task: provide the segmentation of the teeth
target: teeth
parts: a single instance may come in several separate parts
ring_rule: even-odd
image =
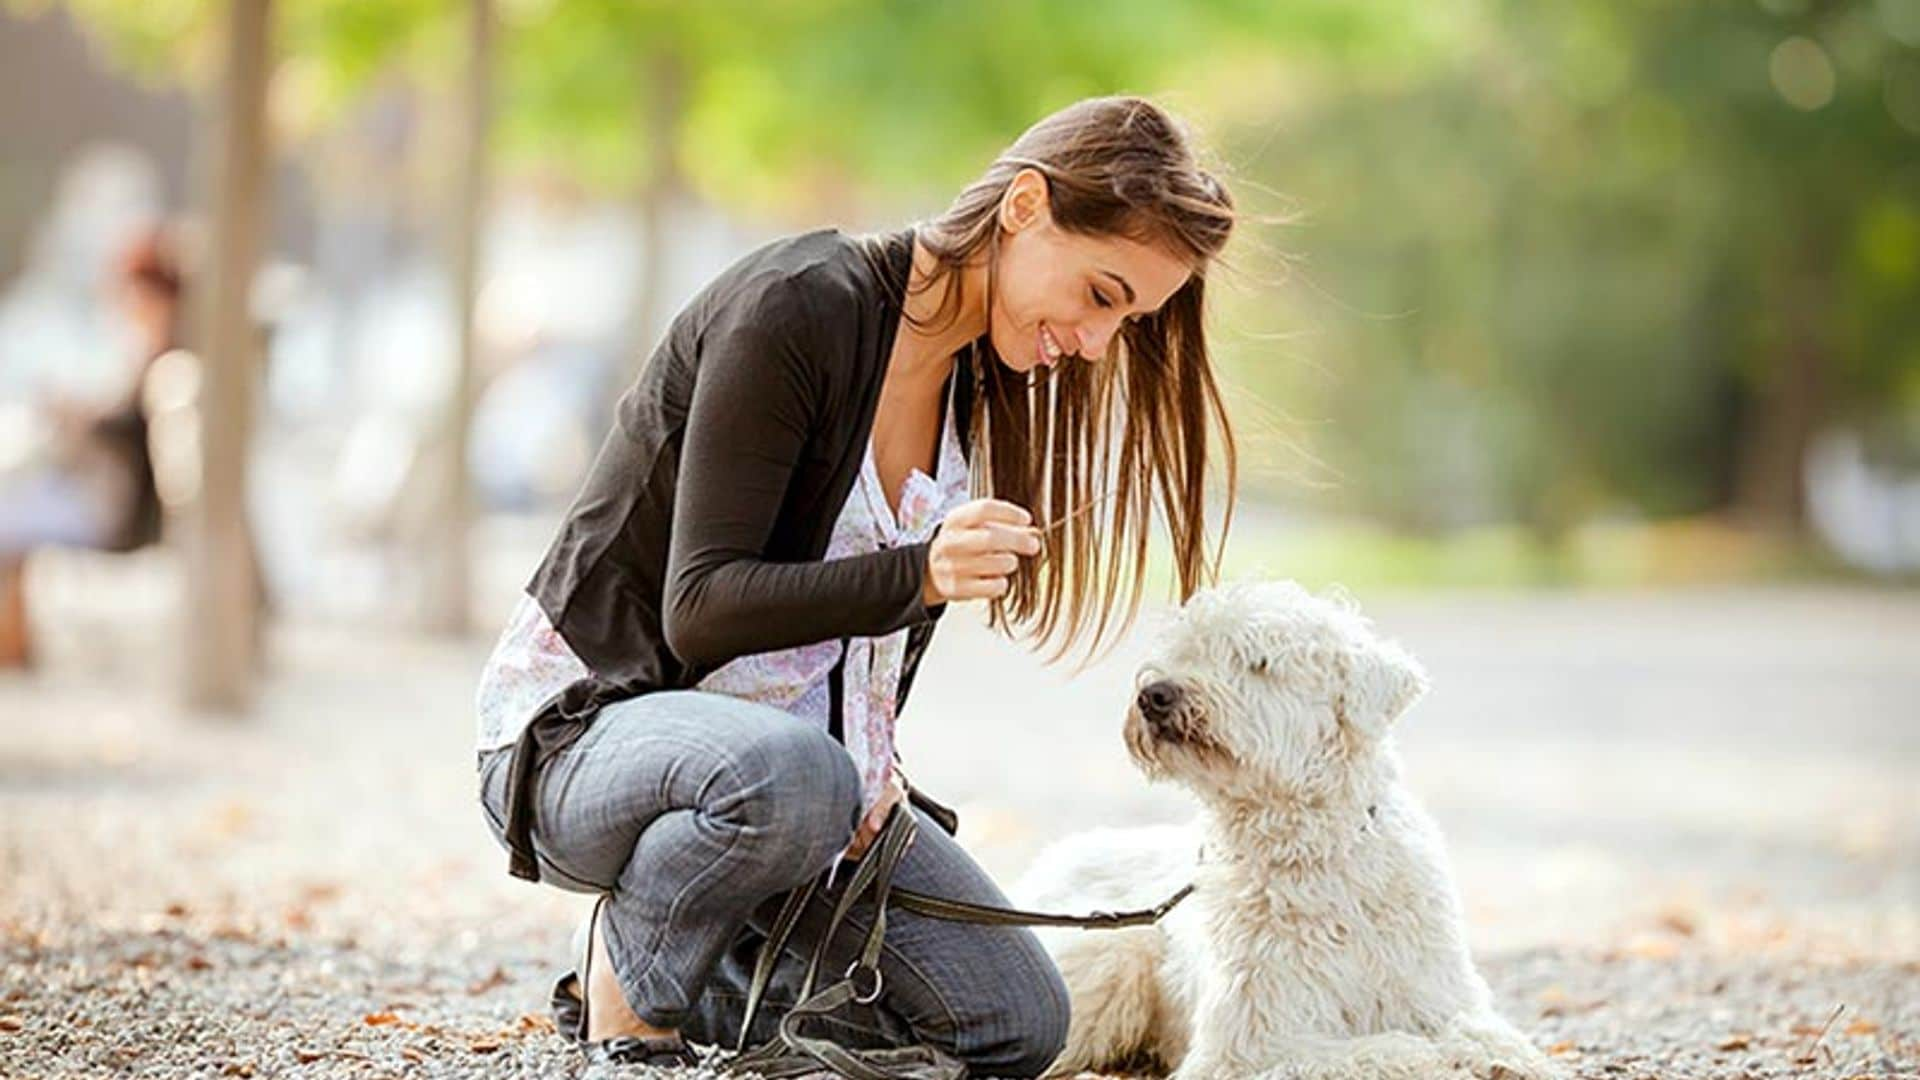
[[[1041,333],[1044,349],[1049,357],[1057,359],[1062,355],[1062,351],[1049,330],[1043,327]]]

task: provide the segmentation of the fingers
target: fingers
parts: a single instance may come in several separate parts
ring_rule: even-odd
[[[948,567],[953,576],[960,578],[1010,575],[1018,569],[1020,556],[1009,551],[989,548],[972,548],[961,546],[957,545],[946,552]]]
[[[905,801],[905,790],[897,774],[890,778],[887,788],[859,824],[854,837],[843,856],[845,860],[858,860],[869,848],[883,826],[892,807]]]
[[[1033,557],[1041,551],[1042,543],[1038,532],[1028,527],[991,523],[978,526],[945,529],[934,541],[950,575],[960,578],[1012,574],[1018,567],[1018,557]]]
[[[1016,526],[1030,526],[1032,522],[1030,513],[1019,505],[1003,500],[991,498],[980,498],[958,505],[948,516],[948,520],[958,520],[959,524],[972,525],[994,523]]]
[[[1038,531],[1027,526],[1016,526],[1000,523],[989,523],[957,530],[949,542],[951,549],[958,553],[972,555],[1006,552],[1028,555],[1038,554],[1041,542]]]
[[[1010,577],[1019,571],[1019,558],[1037,556],[1042,550],[1041,534],[1031,523],[1031,516],[1024,508],[1003,500],[984,498],[963,503],[949,512],[935,536],[928,555],[928,588],[945,600],[989,599],[1004,596],[1010,590]]]
[[[944,593],[949,600],[990,599],[1005,595],[1010,588],[1010,580],[1005,577],[969,577],[954,580]]]

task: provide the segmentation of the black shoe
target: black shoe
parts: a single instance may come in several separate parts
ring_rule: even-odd
[[[584,1003],[578,980],[574,972],[569,971],[555,983],[550,999],[550,1006],[557,1033],[570,1042],[580,1042],[584,1037],[583,1013]]]
[[[593,943],[601,908],[609,896],[603,893],[596,901],[588,922],[584,949],[578,963],[578,977],[571,971],[556,982],[550,1000],[557,1033],[579,1045],[589,1064],[637,1064],[661,1067],[693,1067],[701,1064],[698,1055],[678,1033],[654,1036],[618,1036],[590,1042],[586,1039],[589,1013],[585,993]]]
[[[660,1036],[619,1036],[595,1042],[583,1044],[583,1051],[589,1064],[609,1063],[626,1065],[637,1064],[665,1068],[691,1068],[700,1065],[699,1055],[677,1034]]]
[[[569,972],[556,982],[551,997],[551,1009],[557,1032],[569,1041],[580,1045],[590,1062],[639,1063],[667,1067],[693,1067],[699,1064],[697,1054],[679,1035],[643,1037],[616,1037],[588,1045],[584,1039],[585,1003],[578,990],[579,984],[575,973]]]

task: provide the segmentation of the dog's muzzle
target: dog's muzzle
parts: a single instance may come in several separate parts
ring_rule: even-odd
[[[1168,680],[1160,680],[1148,684],[1140,689],[1136,697],[1136,706],[1142,718],[1156,737],[1186,739],[1192,735],[1192,724],[1184,705],[1185,693],[1178,683]]]

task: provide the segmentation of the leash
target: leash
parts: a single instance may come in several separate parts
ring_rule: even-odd
[[[895,804],[867,856],[860,861],[836,904],[826,930],[815,945],[798,996],[800,1000],[781,1018],[776,1035],[752,1050],[745,1049],[746,1039],[774,967],[801,914],[818,889],[819,877],[789,892],[757,957],[734,1057],[719,1066],[725,1076],[757,1075],[769,1080],[798,1077],[824,1069],[849,1080],[965,1080],[966,1065],[940,1049],[926,1044],[883,1050],[856,1051],[801,1032],[801,1024],[850,1002],[870,1005],[884,990],[879,961],[889,905],[934,918],[987,925],[1060,926],[1107,929],[1153,924],[1194,891],[1191,883],[1152,908],[1123,912],[1098,911],[1082,916],[1034,912],[954,900],[892,887],[893,873],[918,829],[916,817]],[[842,921],[861,894],[872,889],[875,914],[859,955],[835,983],[813,992],[829,944],[837,935]]]

